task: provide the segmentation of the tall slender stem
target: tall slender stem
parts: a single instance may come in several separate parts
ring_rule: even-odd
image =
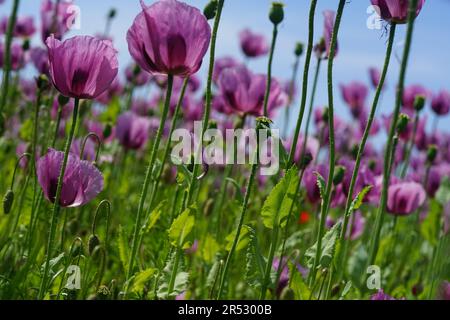
[[[368,263],[370,265],[374,263],[377,255],[381,230],[387,202],[389,183],[392,169],[390,164],[390,160],[394,151],[394,138],[396,131],[396,127],[399,117],[405,82],[407,67],[410,53],[416,13],[416,9],[418,4],[418,0],[410,0],[409,11],[408,24],[405,45],[401,65],[397,90],[395,107],[392,120],[385,153],[383,176],[383,180],[380,203],[377,213],[375,224],[375,229],[371,243],[370,253]]]
[[[314,35],[314,30],[315,12],[317,4],[317,0],[311,0],[309,15],[309,23],[308,42],[305,60],[305,63],[303,75],[302,94],[299,114],[298,117],[295,132],[293,137],[293,141],[291,147],[288,163],[292,163],[294,158],[296,147],[298,141],[305,110],[306,106],[308,86],[309,70],[312,53],[313,49]]]
[[[278,25],[274,24],[272,40],[271,48],[269,56],[268,68],[267,77],[266,90],[264,98],[264,115],[265,117],[269,117],[268,108],[268,103],[270,98],[270,94],[271,90],[270,90],[272,82],[272,69],[274,53],[278,34]]]
[[[174,79],[174,75],[169,75],[168,77],[166,94],[164,107],[159,126],[152,149],[150,157],[150,161],[147,169],[137,211],[132,242],[132,247],[131,252],[129,257],[129,261],[126,280],[128,282],[133,273],[134,265],[134,259],[135,261],[138,245],[139,233],[141,226],[141,217],[144,210],[145,201],[147,196],[149,186],[152,179],[153,171],[154,166],[156,161],[161,139],[165,124],[169,111]]]
[[[324,234],[326,218],[328,214],[331,199],[333,183],[333,179],[335,168],[335,153],[334,120],[334,108],[333,85],[333,64],[336,52],[338,34],[343,13],[346,2],[346,0],[340,0],[336,16],[336,20],[333,29],[328,60],[328,101],[329,107],[328,111],[329,129],[329,170],[326,189],[323,201],[322,202],[319,228],[318,232],[317,241],[316,254],[312,270],[310,270],[311,277],[311,281],[315,282],[317,268],[321,256],[322,246],[322,239]]]
[[[352,202],[354,190],[358,176],[359,171],[363,155],[366,145],[375,117],[380,97],[383,89],[390,63],[396,30],[396,24],[391,24],[384,64],[380,79],[374,98],[368,119],[361,142],[358,149],[357,155],[347,198],[343,227],[340,236],[340,241],[344,244],[342,252],[345,258],[346,249],[348,245],[348,241],[346,239],[347,230],[350,216],[348,211]]]
[[[11,48],[13,36],[13,32],[17,18],[18,8],[19,8],[20,0],[14,0],[11,14],[8,20],[8,27],[5,40],[4,65],[2,85],[2,89],[0,97],[0,136],[3,136],[4,122],[3,111],[6,105],[8,96],[10,75],[11,67]]]
[[[50,234],[49,234],[46,252],[46,260],[42,279],[38,296],[40,300],[44,298],[47,289],[48,275],[49,277],[50,259],[52,258],[54,241],[56,231],[59,217],[60,209],[61,208],[59,203],[61,198],[62,186],[66,168],[67,166],[68,158],[74,135],[77,124],[79,107],[79,99],[75,99],[72,121],[70,132],[66,142],[63,161],[60,172],[55,197],[50,228]]]
[[[211,42],[209,67],[206,94],[205,110],[204,111],[201,136],[199,138],[199,145],[196,151],[192,177],[190,183],[186,204],[187,207],[192,201],[195,191],[197,180],[198,173],[199,169],[198,158],[200,158],[203,139],[205,133],[208,128],[211,109],[212,99],[212,90],[213,74],[215,62],[215,58],[217,37],[219,27],[223,8],[225,0],[219,0],[217,7],[217,10],[213,28]]]
[[[298,71],[300,63],[300,60],[301,56],[296,54],[296,58],[293,67],[293,72],[291,81],[289,87],[289,92],[288,103],[285,109],[285,119],[283,136],[287,138],[289,126],[290,113],[294,97],[295,89],[295,85],[297,78]]]
[[[406,176],[409,168],[411,156],[414,146],[417,134],[418,127],[419,123],[419,111],[415,111],[414,122],[413,127],[413,131],[409,141],[407,143],[404,156],[403,163],[402,172],[401,170],[400,176],[403,180]]]

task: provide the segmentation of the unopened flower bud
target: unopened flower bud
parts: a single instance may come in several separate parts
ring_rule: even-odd
[[[300,42],[297,42],[295,49],[295,55],[299,57],[303,54],[304,50],[304,44]]]
[[[23,51],[28,51],[30,48],[30,41],[31,40],[27,39],[23,41],[22,47]]]
[[[108,18],[111,19],[112,19],[116,17],[117,11],[115,8],[113,8],[109,11]]]
[[[273,2],[272,5],[269,15],[270,20],[274,25],[278,25],[279,24],[284,20],[284,8],[283,10],[284,4],[280,2]]]
[[[36,78],[36,84],[38,89],[42,91],[44,91],[50,87],[50,83],[48,78],[46,75],[42,74],[40,76]]]
[[[403,114],[400,114],[397,124],[397,132],[401,134],[402,133],[404,133],[407,129],[409,122],[410,119],[408,115],[401,113]]]
[[[302,157],[301,159],[300,166],[301,169],[304,169],[309,166],[310,163],[312,162],[313,158],[312,154],[310,152],[306,152]]]
[[[422,111],[425,106],[426,101],[426,97],[422,95],[417,95],[414,102],[414,109],[418,112]]]
[[[207,20],[211,20],[215,18],[217,11],[218,4],[218,0],[211,0],[205,7],[203,12]]]
[[[432,163],[434,162],[436,158],[438,153],[438,149],[436,145],[433,144],[428,147],[427,154],[427,161],[428,163]]]
[[[14,200],[14,193],[12,190],[8,190],[3,199],[3,206],[4,212],[5,214],[9,214],[11,210]]]
[[[66,97],[62,95],[58,95],[58,102],[59,106],[64,106],[69,103],[70,98],[68,97]]]
[[[100,246],[100,241],[98,237],[95,235],[91,235],[88,242],[88,246],[89,254],[92,255],[95,249],[99,244]]]
[[[141,67],[140,69],[139,65],[136,64],[134,67],[133,71],[133,75],[136,77],[137,76],[141,73]]]
[[[342,166],[337,166],[336,169],[333,179],[333,183],[335,186],[339,184],[343,181],[346,172],[346,168]]]
[[[112,127],[111,123],[107,123],[104,128],[103,132],[103,136],[105,139],[109,137],[110,137],[110,136],[112,132]]]

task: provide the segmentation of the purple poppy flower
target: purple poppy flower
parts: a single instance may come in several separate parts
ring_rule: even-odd
[[[331,43],[332,35],[334,27],[336,14],[334,11],[330,10],[326,10],[323,12],[324,20],[324,34],[323,36],[325,43],[326,58],[328,58],[330,53],[331,47]],[[338,53],[338,45],[336,42],[336,46],[335,57]]]
[[[99,40],[93,37],[87,36],[77,36],[62,42],[51,36],[46,42],[49,51],[50,73],[54,85],[64,96],[82,99],[92,99],[97,97],[108,89],[117,75],[118,69],[117,51],[112,46],[110,42]]]
[[[345,102],[350,108],[352,114],[355,118],[359,118],[365,106],[366,101],[368,93],[368,89],[366,85],[360,82],[353,82],[347,85],[340,85],[343,98]]]
[[[450,299],[450,282],[446,281],[444,281],[441,285],[439,289],[438,295],[438,299],[440,300],[444,300],[449,301]]]
[[[407,0],[371,0],[372,5],[374,5],[378,13],[382,19],[388,22],[392,23],[403,24],[407,22],[408,15],[409,1]],[[419,0],[416,15],[417,16],[420,12],[426,0]]]
[[[403,107],[408,108],[406,109],[414,110],[414,105],[415,101],[418,96],[423,96],[427,97],[429,96],[429,92],[427,89],[420,85],[419,85],[414,84],[409,86],[404,89],[403,98]]]
[[[231,57],[224,57],[216,59],[214,67],[213,78],[214,83],[217,85],[221,74],[225,69],[236,67],[240,65],[238,61]]]
[[[58,2],[58,7],[56,8],[56,4],[51,0],[42,0],[40,11],[42,26],[41,31],[42,41],[45,42],[47,38],[53,34],[56,39],[61,40],[64,35],[69,31],[75,21],[76,16],[77,12],[73,7],[73,0],[62,1]],[[55,12],[57,13],[55,22]]]
[[[447,115],[450,111],[450,92],[446,90],[443,90],[433,97],[431,106],[433,110],[436,114],[440,116]]]
[[[269,51],[269,45],[266,40],[264,35],[254,33],[248,29],[244,29],[239,35],[240,40],[241,48],[243,52],[247,57],[254,58],[266,55]]]
[[[30,57],[33,64],[37,71],[41,74],[49,75],[49,67],[48,54],[47,50],[39,47],[35,47],[30,50]]]
[[[125,70],[125,75],[128,82],[138,87],[145,85],[151,80],[151,75],[147,72],[143,70],[142,70],[134,64],[130,64]]]
[[[371,296],[370,300],[396,300],[396,299],[388,295],[381,289],[380,289],[377,293]]]
[[[370,68],[369,69],[369,75],[370,81],[374,89],[377,89],[380,83],[381,79],[381,72],[378,68],[372,67]],[[383,89],[386,87],[386,82],[385,84],[384,82],[382,90]]]
[[[79,157],[69,152],[67,167],[64,176],[62,186],[61,196],[59,204],[63,207],[78,207],[86,204],[96,197],[103,189],[103,176],[97,168],[89,162],[81,160]],[[55,201],[58,180],[64,156],[64,153],[53,149],[49,149],[47,154],[37,161],[37,174],[39,183],[41,186],[46,199],[52,202]]]
[[[18,17],[15,24],[13,31],[13,36],[16,37],[28,38],[32,37],[36,30],[34,23],[34,18],[31,16],[26,16],[22,17]],[[9,22],[9,18],[8,17],[4,17],[0,23],[0,34],[6,34]]]
[[[256,116],[261,116],[263,112],[264,97],[266,88],[267,76],[263,75],[253,75],[244,65],[224,70],[220,76],[219,83],[220,94],[224,108],[229,113],[248,114]],[[271,86],[271,91],[268,108],[269,113],[272,117],[275,110],[284,105],[287,98],[278,81],[273,78]]]
[[[406,216],[411,214],[423,205],[426,199],[426,193],[423,187],[419,184],[415,182],[400,182],[390,186],[388,190],[388,199],[387,206],[388,212],[393,215],[402,216]]]
[[[105,105],[109,104],[114,97],[118,97],[122,94],[124,93],[124,87],[122,83],[120,81],[118,77],[116,77],[111,84],[108,89],[101,94],[96,98],[96,101],[100,103]]]
[[[136,114],[142,116],[148,116],[150,113],[152,109],[154,109],[157,104],[151,101],[147,101],[146,99],[140,98],[134,98],[131,104],[131,111],[132,111]]]
[[[126,112],[119,116],[117,120],[116,133],[116,137],[124,148],[129,149],[137,150],[143,148],[147,142],[149,137],[149,132],[151,127],[151,123],[150,119],[146,117],[142,117],[137,115],[132,112]]]
[[[142,12],[137,16],[127,34],[128,47],[131,55],[142,69],[154,74],[175,75],[186,77],[196,73],[202,64],[202,60],[208,49],[211,36],[211,29],[204,15],[197,9],[184,3],[174,0],[159,1],[147,7],[141,0]]]
[[[26,57],[24,51],[22,47],[23,46],[18,43],[14,42],[11,46],[11,68],[14,72],[21,69],[25,66],[26,62]],[[0,44],[0,68],[4,68],[4,52],[5,48],[3,43],[1,41]]]
[[[91,162],[95,161],[97,148],[96,141],[94,138],[90,137],[86,142],[82,157],[83,160],[86,160]],[[80,157],[81,149],[83,141],[83,139],[75,139],[72,143],[72,145],[70,149],[70,152],[75,155]]]

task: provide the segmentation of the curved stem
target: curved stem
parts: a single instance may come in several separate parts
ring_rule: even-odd
[[[344,258],[345,260],[345,255],[348,244],[346,237],[350,216],[348,212],[353,199],[353,195],[358,176],[359,171],[363,155],[366,145],[375,117],[378,105],[386,78],[390,63],[396,30],[396,24],[391,24],[389,38],[386,52],[384,65],[378,86],[374,98],[368,119],[358,151],[353,172],[346,203],[343,227],[340,236],[340,241],[344,244],[342,252],[344,253]]]
[[[141,194],[137,213],[134,228],[131,253],[130,254],[126,280],[128,282],[133,273],[134,261],[136,256],[139,232],[140,228],[141,218],[144,208],[145,201],[147,196],[149,186],[152,178],[154,165],[156,161],[158,151],[162,135],[170,107],[170,102],[172,93],[173,85],[173,81],[174,77],[170,74],[168,78],[166,95],[164,107],[159,126],[152,149],[149,164],[147,169]]]
[[[316,254],[312,270],[310,270],[311,281],[315,282],[316,273],[321,255],[322,247],[322,239],[324,234],[326,218],[328,214],[331,199],[335,166],[335,153],[334,120],[334,108],[333,85],[333,64],[336,53],[337,39],[342,16],[346,2],[346,0],[340,0],[336,16],[336,20],[333,29],[330,47],[330,53],[328,59],[328,101],[329,107],[328,111],[329,129],[329,170],[326,189],[323,201],[322,202],[319,228],[318,232],[317,241]]]
[[[288,161],[288,163],[292,163],[294,158],[296,147],[299,137],[301,127],[303,119],[306,106],[308,85],[309,71],[310,63],[313,49],[314,35],[314,20],[317,0],[311,0],[309,15],[309,23],[308,42],[305,60],[305,63],[303,75],[302,95],[299,114],[298,117],[295,132],[294,134]]]
[[[394,151],[393,144],[397,124],[399,117],[406,75],[406,71],[409,58],[412,39],[414,27],[415,17],[418,0],[411,0],[410,2],[407,32],[405,46],[400,70],[398,86],[397,87],[396,101],[388,139],[384,162],[383,179],[380,204],[378,210],[375,223],[375,229],[371,243],[370,253],[368,261],[369,265],[373,264],[376,258],[378,250],[383,218],[386,208],[391,171],[390,160],[392,157]]]
[[[199,167],[197,163],[202,151],[201,149],[204,135],[206,130],[208,129],[212,100],[212,82],[215,60],[216,46],[218,30],[220,23],[223,8],[225,0],[219,0],[217,7],[217,11],[214,23],[212,34],[210,52],[210,56],[208,76],[206,92],[206,100],[204,113],[203,117],[201,138],[199,136],[199,146],[196,152],[194,162],[192,178],[191,179],[186,204],[182,207],[184,208],[190,204],[193,198],[196,186]]]
[[[79,99],[75,99],[72,122],[70,132],[66,142],[63,161],[59,175],[56,193],[54,203],[52,215],[51,223],[46,252],[47,253],[43,276],[40,287],[38,297],[39,301],[44,298],[47,288],[48,277],[49,275],[50,260],[53,254],[53,246],[54,242],[55,234],[57,227],[60,210],[60,206],[59,204],[61,196],[62,186],[69,155],[70,149],[74,135],[76,126],[77,125],[79,105]]]

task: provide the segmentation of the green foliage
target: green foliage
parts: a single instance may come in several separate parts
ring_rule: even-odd
[[[321,256],[319,262],[319,266],[317,267],[324,268],[328,268],[332,261],[335,253],[336,247],[338,241],[342,226],[341,222],[334,225],[324,236],[322,240],[322,245]],[[305,254],[308,259],[308,265],[311,269],[313,266],[313,262],[315,258],[317,249],[317,243],[316,243],[307,250]]]
[[[248,226],[249,234],[249,241],[247,249],[246,258],[246,268],[245,279],[247,283],[251,286],[255,288],[260,288],[264,280],[264,274],[267,263],[267,259],[262,255],[260,246],[259,245],[255,230],[249,227]]]
[[[185,210],[181,215],[174,220],[171,226],[168,231],[169,239],[172,245],[176,247],[186,249],[191,245],[186,241],[193,228],[195,223],[195,219],[194,215],[196,210],[193,206]]]
[[[157,293],[157,297],[160,299],[168,299],[173,298],[187,290],[189,282],[189,274],[182,271],[183,267],[182,265],[178,267],[179,272],[177,273],[173,290],[169,295],[169,291],[168,293],[170,278],[175,264],[176,254],[176,250],[174,250],[169,259],[166,265],[162,271],[162,275],[159,279],[159,287]]]

